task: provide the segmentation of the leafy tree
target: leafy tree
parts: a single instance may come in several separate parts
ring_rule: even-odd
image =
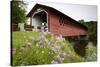
[[[86,26],[88,29],[89,40],[94,42],[95,46],[96,45],[97,35],[97,21],[90,21],[86,22],[83,20],[85,22],[80,22],[79,20],[79,22]]]
[[[83,20],[85,19],[82,19],[78,21],[81,23],[86,22]]]
[[[26,13],[25,15],[26,11],[26,3],[25,3],[22,1],[12,0],[11,3],[11,19],[12,23],[17,23],[15,24],[21,23],[25,23],[26,21]]]

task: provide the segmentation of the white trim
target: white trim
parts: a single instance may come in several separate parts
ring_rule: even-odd
[[[41,10],[37,12],[37,11],[33,13],[32,18],[31,16],[32,20],[33,23],[33,19],[35,15],[36,14],[44,11],[46,14],[47,26],[48,29],[49,24],[48,26],[48,12],[45,10],[43,9]],[[39,9],[39,8],[38,7],[38,9]],[[47,30],[47,31],[48,31],[49,30]]]

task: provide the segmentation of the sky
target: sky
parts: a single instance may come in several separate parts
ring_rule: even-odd
[[[37,3],[49,6],[54,8],[58,10],[68,16],[72,18],[77,21],[83,19],[86,21],[97,21],[98,20],[97,17],[97,6],[95,5],[85,5],[75,4],[61,3],[47,2],[31,2],[33,1],[29,2],[27,0],[28,5],[27,6],[27,13],[33,8],[36,3]]]

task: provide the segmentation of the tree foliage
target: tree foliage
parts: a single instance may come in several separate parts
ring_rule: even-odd
[[[11,19],[12,23],[25,23],[26,21],[26,13],[25,15],[26,11],[26,4],[22,1],[12,0],[11,3]]]
[[[79,22],[86,26],[88,29],[89,40],[92,41],[96,41],[97,39],[97,21],[91,21],[85,22],[83,19],[81,23],[80,21],[82,20],[79,20]]]

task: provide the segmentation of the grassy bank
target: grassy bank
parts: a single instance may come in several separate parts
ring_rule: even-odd
[[[31,65],[46,64],[51,64],[66,63],[78,62],[82,62],[87,61],[87,59],[79,56],[75,53],[73,48],[70,43],[63,38],[61,37],[56,36],[51,33],[34,32],[12,32],[12,47],[13,45],[12,50],[12,61],[13,63],[11,64],[15,66],[20,65]]]

